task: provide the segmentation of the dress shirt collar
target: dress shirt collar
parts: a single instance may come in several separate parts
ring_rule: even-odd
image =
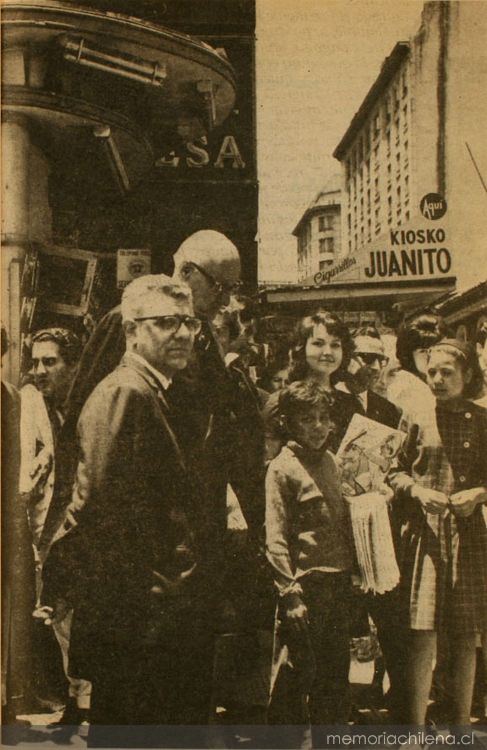
[[[147,360],[137,353],[132,351],[126,353],[126,357],[144,365],[144,366],[155,378],[161,386],[163,390],[167,390],[171,384],[172,380],[159,371],[147,362]]]

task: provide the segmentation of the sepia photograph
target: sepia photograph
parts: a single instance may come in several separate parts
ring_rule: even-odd
[[[1,341],[1,743],[24,748],[166,748],[251,750],[373,748],[417,750],[444,745],[487,750],[487,0],[1,0]]]

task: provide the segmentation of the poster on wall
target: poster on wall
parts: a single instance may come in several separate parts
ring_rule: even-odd
[[[130,283],[134,278],[151,273],[151,253],[150,249],[119,249],[117,252],[117,288],[122,289]]]

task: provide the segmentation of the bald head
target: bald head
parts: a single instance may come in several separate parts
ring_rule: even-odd
[[[193,234],[184,241],[174,255],[175,270],[174,275],[191,287],[193,294],[193,300],[195,311],[197,315],[211,319],[221,307],[228,304],[231,292],[239,282],[241,265],[238,251],[235,245],[222,233],[212,230],[202,230]]]

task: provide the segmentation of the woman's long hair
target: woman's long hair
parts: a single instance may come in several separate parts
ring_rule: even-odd
[[[444,322],[440,316],[432,313],[426,313],[418,316],[400,326],[397,334],[396,353],[398,359],[403,369],[423,379],[416,367],[413,355],[414,351],[418,349],[428,349],[447,335],[447,328]]]
[[[300,320],[295,328],[292,352],[292,363],[289,381],[304,380],[309,374],[310,370],[306,358],[306,344],[309,338],[313,336],[314,330],[317,325],[324,325],[329,335],[335,336],[341,341],[343,354],[341,365],[331,376],[330,380],[333,385],[343,379],[348,367],[354,347],[353,340],[348,326],[335,314],[319,309],[317,312]]]

